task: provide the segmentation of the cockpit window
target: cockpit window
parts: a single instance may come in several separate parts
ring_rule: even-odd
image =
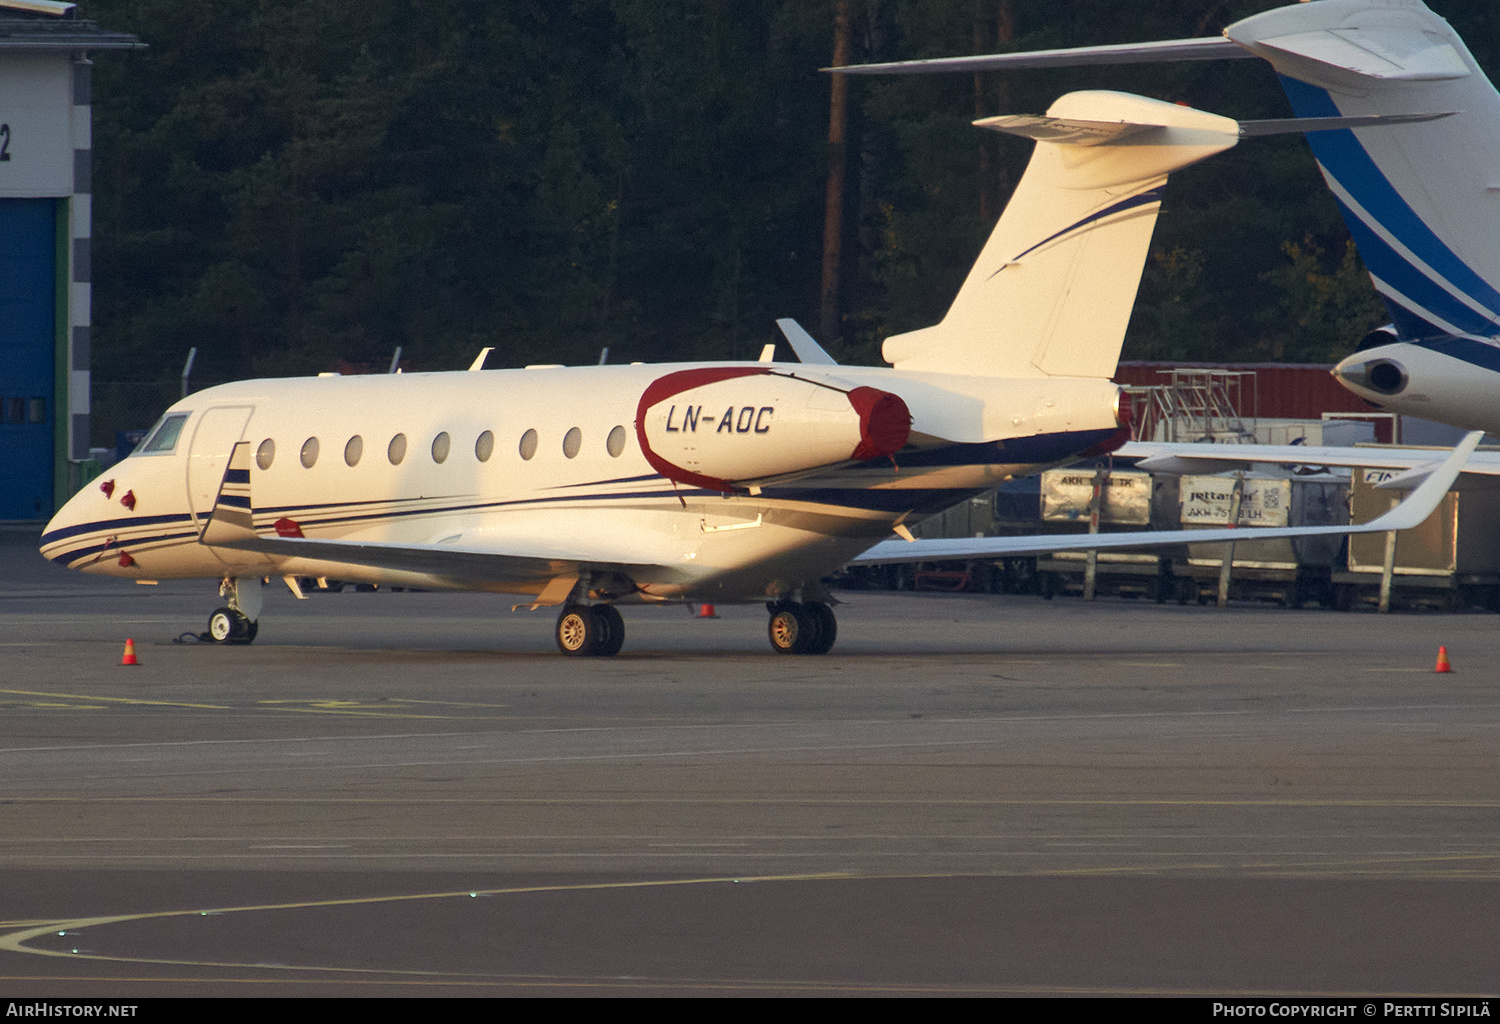
[[[149,454],[162,454],[172,452],[177,444],[182,428],[189,416],[187,413],[167,415],[152,432],[138,450],[138,453]]]

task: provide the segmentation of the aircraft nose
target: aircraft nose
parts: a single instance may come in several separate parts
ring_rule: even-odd
[[[60,533],[81,522],[78,508],[79,504],[79,497],[76,493],[53,515],[46,525],[42,533],[40,549],[42,554],[46,555],[57,539]]]
[[[1370,358],[1367,354],[1356,354],[1345,359],[1335,366],[1332,372],[1337,379],[1354,388],[1385,396],[1395,396],[1401,394],[1409,384],[1409,376],[1406,370],[1398,361],[1385,357]]]

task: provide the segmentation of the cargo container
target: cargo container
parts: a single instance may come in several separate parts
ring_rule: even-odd
[[[1421,526],[1396,533],[1391,585],[1391,603],[1397,606],[1430,606],[1449,610],[1478,605],[1500,611],[1500,490],[1477,489],[1450,492],[1432,515]],[[1385,560],[1386,534],[1361,534],[1349,538],[1345,571],[1333,574],[1338,606],[1346,609],[1378,601]],[[1355,470],[1350,498],[1351,518],[1356,523],[1368,522],[1389,509],[1402,493],[1378,489],[1376,485],[1393,475],[1392,469]]]
[[[1245,528],[1246,539],[1234,543],[1228,594],[1231,599],[1270,600],[1289,606],[1333,604],[1332,573],[1340,565],[1343,537],[1255,539],[1255,528],[1342,525],[1349,521],[1347,505],[1348,480],[1326,473],[1291,478],[1249,473],[1243,479],[1238,525]],[[1183,476],[1180,524],[1187,530],[1227,527],[1235,478],[1222,476]],[[1227,544],[1189,544],[1186,564],[1173,567],[1175,575],[1193,578],[1199,602],[1216,599]]]

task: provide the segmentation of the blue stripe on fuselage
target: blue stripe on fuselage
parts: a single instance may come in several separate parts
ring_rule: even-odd
[[[190,516],[186,513],[101,520],[63,528],[46,533],[40,539],[40,546],[44,547],[62,540],[87,533],[117,530],[125,528],[156,525],[190,521]]]
[[[1471,338],[1449,336],[1428,339],[1415,343],[1423,348],[1473,365],[1489,371],[1500,373],[1500,346]]]
[[[653,490],[608,491],[493,501],[476,501],[469,495],[463,503],[395,509],[389,506],[425,499],[387,499],[254,508],[256,516],[292,516],[304,527],[339,525],[423,516],[540,506],[562,506],[586,502],[619,502],[720,496],[718,491],[674,487],[665,478],[655,477],[662,485]],[[937,469],[967,466],[1001,465],[1044,466],[1062,463],[1112,436],[1116,431],[1104,429],[1035,435],[996,442],[945,445],[938,448],[897,453],[897,466],[912,469]],[[870,488],[852,477],[848,487],[769,486],[762,492],[768,500],[812,503],[851,510],[925,513],[938,511],[986,489],[930,487],[902,488]],[[43,535],[43,547],[69,538],[147,526],[190,523],[190,515],[182,514],[96,521],[63,528]],[[116,540],[92,539],[79,548],[54,556],[52,560],[65,565],[107,550],[198,538],[196,530],[133,536]],[[245,507],[246,498],[221,495],[219,503]],[[884,458],[860,464],[879,467],[890,464]],[[362,511],[337,514],[333,510],[355,508]]]

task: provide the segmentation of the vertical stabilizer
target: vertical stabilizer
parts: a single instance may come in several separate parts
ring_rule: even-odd
[[[1267,12],[1228,26],[1224,35],[1273,64],[1298,117],[1383,115],[1455,110],[1453,117],[1388,127],[1321,131],[1307,137],[1364,261],[1403,339],[1446,334],[1500,335],[1500,97],[1451,26],[1417,0],[1322,0]]]
[[[944,320],[935,326],[885,339],[883,354],[897,369],[997,376],[1073,376],[1107,378],[1114,374],[1169,172],[1232,147],[1240,137],[1236,121],[1183,106],[1117,92],[1089,91],[1063,95],[1043,117],[996,117],[974,122],[981,126],[1037,139],[1036,148],[1016,191]]]

